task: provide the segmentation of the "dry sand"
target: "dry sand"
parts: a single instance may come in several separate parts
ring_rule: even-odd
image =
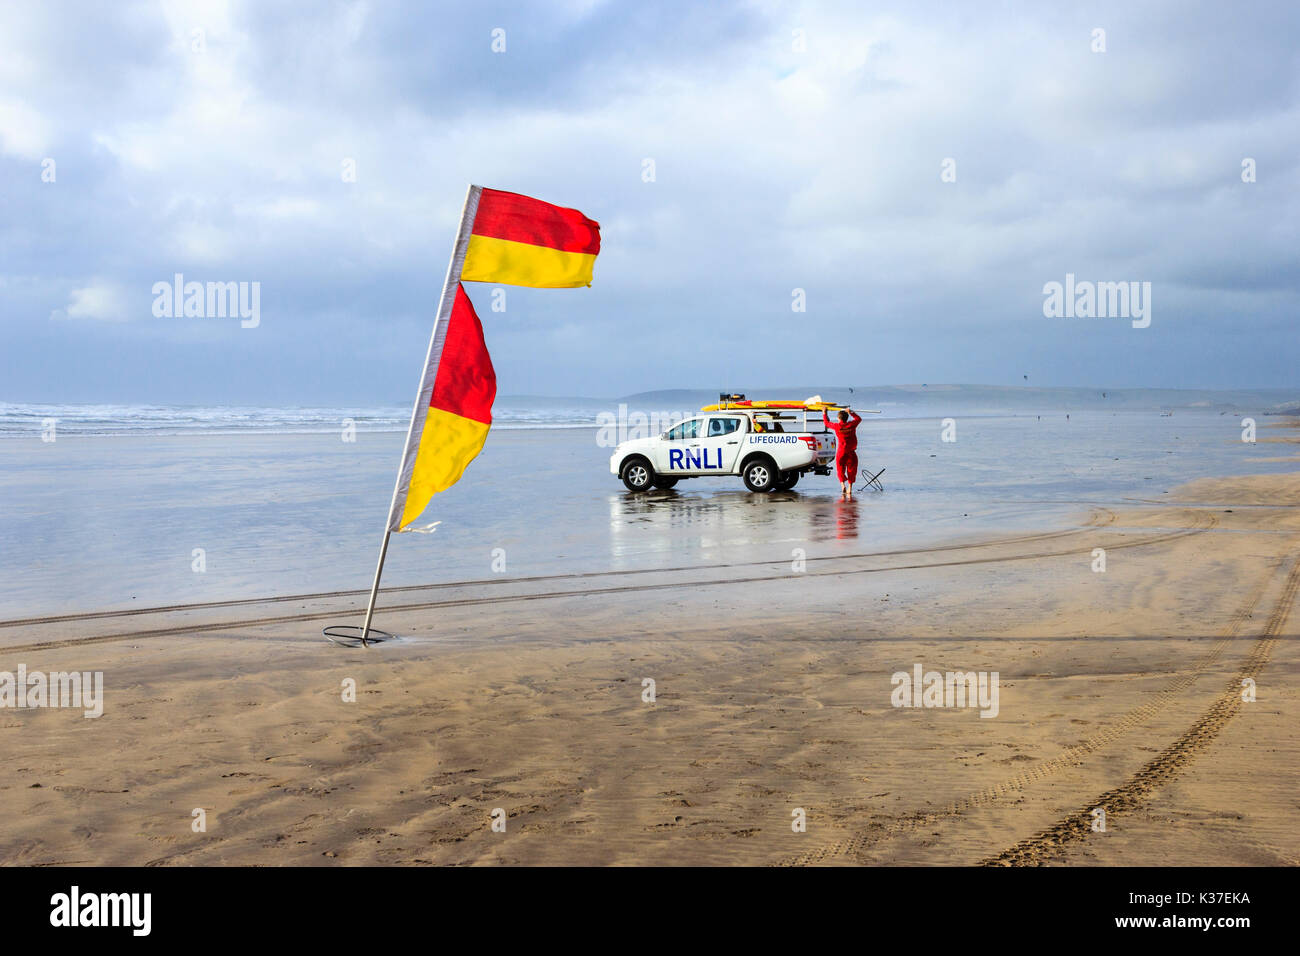
[[[107,705],[99,720],[66,710],[0,710],[0,734],[9,770],[0,786],[0,859],[11,864],[970,864],[982,862],[1094,864],[1294,864],[1300,861],[1300,612],[1293,611],[1300,577],[1300,475],[1195,482],[1158,503],[1093,508],[1073,525],[1000,541],[958,541],[939,549],[810,560],[802,573],[783,563],[385,591],[377,624],[404,638],[370,650],[335,648],[318,636],[324,622],[356,622],[357,596],[330,596],[0,625],[1,669],[104,671]],[[991,720],[972,709],[893,708],[890,675],[919,663],[927,670],[998,671],[1000,714]],[[1092,832],[1090,809],[1106,807],[1106,832]],[[1257,681],[1257,701],[1241,702],[1242,677]],[[795,808],[806,810],[807,832],[791,831]],[[1106,549],[1106,572],[1093,572],[1094,548]],[[206,810],[206,832],[193,832],[194,809]],[[492,831],[493,809],[505,811],[505,833]],[[642,701],[644,679],[655,681],[655,702]],[[346,680],[356,681],[356,702],[342,700]]]

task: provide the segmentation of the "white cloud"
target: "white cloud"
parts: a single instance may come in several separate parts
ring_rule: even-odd
[[[105,321],[123,321],[129,318],[128,297],[123,289],[117,284],[101,280],[93,280],[91,284],[72,290],[67,304],[64,309],[52,312],[50,317],[55,320],[72,319],[81,319]]]
[[[39,160],[49,155],[50,125],[46,118],[23,103],[9,98],[0,98],[0,152],[30,160]]]

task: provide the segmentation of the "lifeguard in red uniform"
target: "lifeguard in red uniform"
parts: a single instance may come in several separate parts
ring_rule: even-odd
[[[850,409],[838,411],[838,422],[832,422],[824,409],[823,416],[825,426],[837,434],[836,464],[837,476],[842,486],[842,497],[852,499],[853,484],[856,479],[858,468],[856,428],[862,420],[858,414]]]

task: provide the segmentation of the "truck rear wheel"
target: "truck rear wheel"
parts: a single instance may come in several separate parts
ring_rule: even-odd
[[[773,462],[765,456],[751,459],[745,463],[742,474],[743,481],[748,489],[752,492],[764,493],[775,490],[778,476],[778,472]]]
[[[774,490],[781,491],[786,491],[795,487],[799,480],[801,475],[800,471],[790,470],[792,471],[782,472]]]
[[[624,463],[621,478],[625,485],[630,491],[639,492],[648,490],[654,482],[655,475],[649,461],[641,457],[634,457]]]

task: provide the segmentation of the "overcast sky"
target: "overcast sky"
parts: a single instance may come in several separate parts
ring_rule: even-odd
[[[1300,107],[1300,14],[1293,3],[729,3],[473,2],[448,10],[376,1],[368,3],[4,3],[0,16],[0,400],[264,404],[406,403],[414,393],[467,182],[574,206],[601,223],[603,245],[591,289],[507,291],[505,313],[492,312],[492,287],[470,284],[505,394],[616,396],[642,390],[760,383],[940,383],[1210,387],[1300,386]],[[1136,330],[1127,318],[1045,318],[1043,286],[1070,273],[1081,280],[1151,282],[1151,326]],[[237,318],[154,317],[152,286],[180,272],[187,280],[260,282],[260,326],[244,329]],[[804,289],[807,312],[792,311],[794,289]],[[1258,181],[1242,182],[1247,158]]]

